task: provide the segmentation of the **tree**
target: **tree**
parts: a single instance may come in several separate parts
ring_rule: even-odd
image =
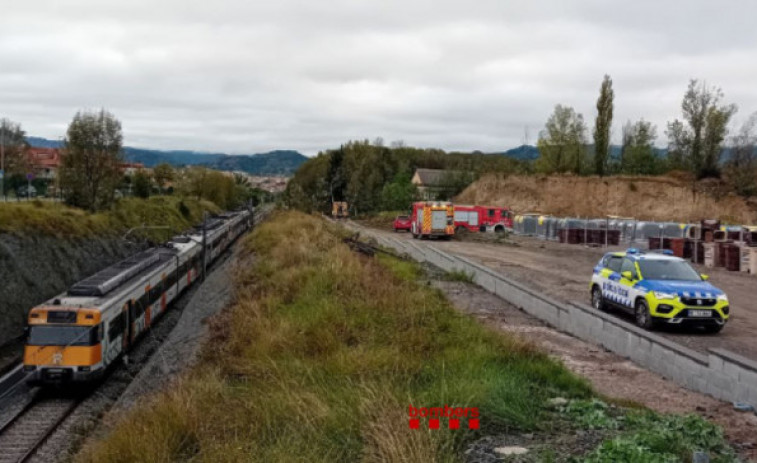
[[[21,125],[4,118],[0,120],[0,169],[4,170],[9,174],[17,174],[22,175],[28,172],[28,165],[25,153],[28,146],[25,140],[25,132],[21,129]]]
[[[233,209],[243,204],[246,199],[247,188],[237,185],[234,177],[221,172],[203,167],[194,166],[183,170],[183,175],[178,179],[177,186],[177,190],[180,195],[187,196],[193,196],[199,199],[203,199],[211,201],[220,207],[226,209]]]
[[[392,181],[384,185],[381,194],[381,203],[383,210],[394,211],[409,210],[413,201],[415,200],[418,194],[417,188],[411,181],[411,176],[409,172],[399,172]]]
[[[151,194],[152,184],[151,178],[147,172],[141,169],[134,174],[133,183],[133,192],[136,197],[143,198],[149,198],[150,194]]]
[[[660,163],[655,153],[653,143],[656,138],[657,130],[656,126],[642,119],[634,123],[629,122],[624,125],[623,130],[623,145],[621,151],[621,162],[620,169],[622,173],[637,175],[653,175],[660,172]]]
[[[67,130],[67,136],[64,142],[64,154],[60,174],[60,181],[67,203],[94,211],[108,206],[113,200],[115,190],[121,180],[122,144],[123,139],[121,125],[114,115],[103,109],[98,112],[77,112]]]
[[[544,130],[540,133],[537,145],[540,155],[536,162],[538,170],[546,173],[559,172],[568,172],[581,173],[585,155],[584,147],[586,142],[585,134],[586,128],[582,115],[576,113],[573,108],[557,105],[553,113],[548,120]]]
[[[731,154],[728,160],[725,164],[725,172],[728,180],[738,194],[745,196],[752,196],[757,195],[757,153],[755,152],[757,148],[757,135],[754,133],[757,126],[757,113],[754,113],[742,126],[737,134],[732,138],[730,150]]]
[[[170,164],[166,163],[162,163],[153,167],[153,178],[158,186],[162,192],[168,183],[173,182],[175,177],[175,173],[174,169]]]
[[[610,131],[613,117],[614,97],[614,92],[612,86],[612,81],[609,75],[605,75],[600,90],[600,95],[597,101],[596,105],[598,113],[593,134],[595,148],[594,161],[594,169],[596,174],[600,176],[604,176],[607,167],[610,145]]]
[[[683,121],[676,120],[668,124],[669,151],[672,155],[670,160],[672,168],[686,168],[691,171],[699,178],[719,175],[719,163],[722,150],[722,143],[727,134],[727,125],[736,110],[736,105],[720,105],[720,101],[723,97],[722,89],[715,87],[709,87],[704,83],[700,83],[695,79],[691,79],[683,99],[682,104]]]

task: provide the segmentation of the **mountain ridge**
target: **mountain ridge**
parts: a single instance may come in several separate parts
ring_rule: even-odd
[[[167,163],[177,167],[190,166],[202,166],[224,171],[243,171],[252,175],[275,175],[290,176],[309,158],[294,150],[276,150],[264,153],[232,155],[221,153],[200,152],[188,150],[161,150],[131,147],[125,146],[123,150],[126,162],[141,163],[150,168],[162,163]],[[46,148],[62,148],[62,141],[44,139],[43,137],[26,137],[27,141],[31,146]]]

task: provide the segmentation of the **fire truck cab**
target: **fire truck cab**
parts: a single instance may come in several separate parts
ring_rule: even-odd
[[[448,239],[454,235],[454,212],[452,204],[449,202],[429,201],[413,202],[411,221],[411,231],[413,238],[442,237]]]
[[[501,233],[513,228],[513,213],[506,207],[477,206],[480,212],[479,218],[481,231],[487,231]]]

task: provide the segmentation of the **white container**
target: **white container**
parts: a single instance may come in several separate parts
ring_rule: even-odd
[[[714,243],[703,243],[704,253],[704,266],[708,268],[715,268],[715,258],[716,248],[715,250],[716,244]]]

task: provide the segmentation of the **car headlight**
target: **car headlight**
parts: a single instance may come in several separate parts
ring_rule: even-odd
[[[661,300],[673,300],[677,299],[678,296],[675,294],[656,291],[652,291],[656,299]]]
[[[726,294],[721,294],[717,296],[717,300],[720,301],[728,301],[728,298]]]

